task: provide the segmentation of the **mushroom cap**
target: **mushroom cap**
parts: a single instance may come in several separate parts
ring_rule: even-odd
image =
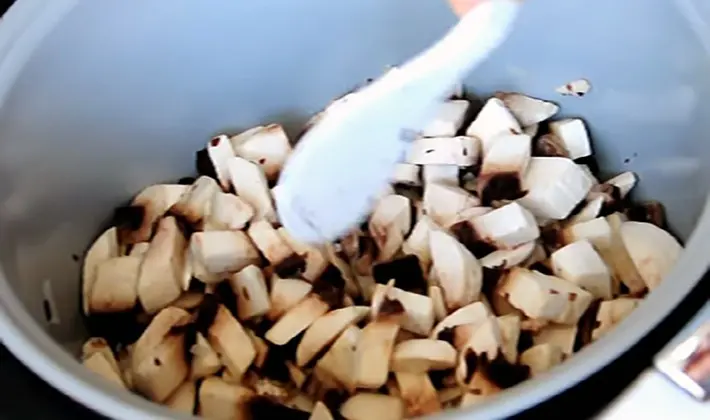
[[[412,339],[400,343],[395,346],[392,356],[392,363],[391,370],[398,372],[424,373],[433,370],[443,370],[453,368],[456,364],[456,359],[457,353],[451,344],[441,340],[427,339]]]
[[[650,223],[628,221],[622,224],[620,232],[624,244],[639,274],[648,288],[652,290],[657,287],[675,264],[682,251],[682,247],[675,238],[665,231]]]

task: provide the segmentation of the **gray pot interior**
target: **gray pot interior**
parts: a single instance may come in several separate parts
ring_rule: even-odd
[[[231,1],[196,1],[82,2],[69,12],[31,55],[0,107],[0,260],[9,285],[31,315],[55,339],[72,352],[84,337],[79,301],[80,256],[107,221],[112,209],[148,184],[173,180],[193,174],[193,154],[215,132],[234,132],[263,122],[283,122],[293,134],[306,119],[330,100],[435,41],[455,21],[443,0],[311,0]],[[484,97],[498,90],[519,91],[560,103],[565,116],[583,116],[590,126],[597,157],[605,174],[631,169],[641,176],[635,197],[663,201],[673,230],[685,241],[701,215],[710,183],[705,165],[710,149],[704,138],[710,129],[710,57],[703,41],[702,13],[689,22],[677,6],[694,2],[539,0],[528,3],[510,40],[466,80],[468,91]],[[583,98],[561,97],[553,91],[556,86],[583,77],[591,81],[593,90]],[[579,358],[624,350],[610,338]],[[54,323],[46,321],[43,301],[52,295]],[[656,322],[673,302],[656,299]]]

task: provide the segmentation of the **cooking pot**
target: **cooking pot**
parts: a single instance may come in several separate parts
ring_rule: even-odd
[[[106,223],[112,209],[149,184],[174,180],[193,172],[192,154],[212,135],[277,120],[292,132],[333,98],[418,52],[441,36],[456,20],[443,0],[379,0],[157,1],[19,0],[0,23],[0,253],[0,339],[21,361],[53,386],[95,410],[112,417],[140,419],[171,416],[169,411],[127,392],[119,392],[80,366],[74,357],[86,336],[79,310],[80,256]],[[710,131],[710,6],[700,0],[665,2],[598,0],[538,0],[527,3],[508,42],[466,80],[467,90],[484,97],[498,90],[517,91],[558,102],[565,115],[586,118],[603,174],[632,170],[641,178],[635,195],[664,202],[672,231],[686,243],[686,249],[672,273],[623,324],[551,372],[502,393],[468,412],[450,413],[451,418],[475,413],[479,418],[502,417],[524,410],[574,385],[618,357],[652,329],[683,299],[705,272],[710,261],[710,218],[706,206],[710,175],[710,148],[704,139]],[[589,80],[593,89],[582,98],[558,96],[555,87],[580,77]]]

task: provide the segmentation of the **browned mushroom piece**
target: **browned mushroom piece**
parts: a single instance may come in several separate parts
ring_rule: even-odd
[[[242,326],[223,304],[219,306],[213,322],[208,331],[207,340],[220,357],[230,373],[240,378],[245,373],[256,357],[256,351],[253,342]]]
[[[311,294],[303,300],[298,303],[285,313],[266,333],[264,337],[273,344],[278,345],[283,345],[299,334],[304,331],[314,322],[328,311],[329,305],[319,296],[315,294]]]
[[[192,361],[190,375],[190,379],[194,380],[207,377],[216,374],[223,366],[219,356],[206,339],[199,331],[196,335],[195,343],[189,350],[192,355]]]
[[[271,308],[271,304],[269,294],[262,271],[256,265],[250,265],[229,277],[229,283],[237,298],[237,315],[240,320],[244,321],[256,317],[262,316],[268,313]]]
[[[336,386],[339,385],[349,390],[354,390],[356,386],[357,375],[357,369],[355,364],[357,355],[357,347],[361,340],[362,332],[358,327],[351,325],[345,329],[335,341],[328,351],[316,363],[314,374],[322,380],[330,379],[334,381]]]
[[[403,196],[394,194],[380,199],[369,219],[368,228],[369,234],[373,238],[378,249],[378,261],[387,261],[391,259],[402,246],[405,237],[409,232],[412,223],[411,204],[409,199]]]
[[[512,314],[497,317],[497,321],[501,336],[501,351],[506,360],[512,364],[516,364],[518,357],[518,345],[521,329],[521,318],[517,315]]]
[[[564,356],[562,351],[558,346],[548,343],[536,345],[525,351],[520,356],[520,363],[529,367],[532,376],[536,376],[549,370],[562,362]]]
[[[428,296],[405,291],[401,289],[380,284],[378,284],[375,289],[372,300],[373,302],[382,301],[387,298],[399,301],[403,306],[405,311],[401,320],[401,327],[406,330],[422,336],[428,335],[433,327],[435,319],[433,301]],[[379,310],[376,306],[373,312],[373,316],[377,317]]]
[[[82,362],[83,366],[100,376],[110,383],[111,383],[125,389],[126,385],[121,376],[115,369],[105,355],[100,352],[95,352],[84,358]]]
[[[532,340],[535,345],[544,344],[551,344],[559,347],[565,356],[570,356],[574,351],[575,340],[578,332],[578,325],[573,325],[569,326],[565,325],[553,325],[555,324],[543,327],[533,335]]]
[[[616,231],[621,239],[621,241],[645,286],[652,290],[656,288],[675,265],[679,258],[683,248],[674,237],[654,224],[632,221],[620,223],[619,217],[613,225],[617,227]],[[643,289],[633,290],[629,287],[630,293],[638,295]]]
[[[199,391],[199,400],[198,404],[200,416],[211,419],[238,420],[251,420],[251,415],[248,410],[248,405],[255,395],[253,391],[243,386],[228,383],[220,378],[212,377],[204,380],[201,385]]]
[[[561,157],[568,158],[570,157],[569,152],[566,148],[564,142],[556,135],[552,133],[548,133],[534,140],[532,151],[533,156],[548,157]]]
[[[83,344],[81,358],[85,360],[91,357],[93,354],[98,353],[102,355],[117,374],[121,375],[121,370],[112,349],[104,338],[98,337],[91,337]],[[99,365],[103,365],[102,361]]]
[[[205,231],[192,234],[190,240],[190,249],[194,271],[197,264],[201,265],[207,273],[213,275],[206,278],[200,278],[201,281],[208,283],[218,282],[227,277],[227,273],[236,272],[252,264],[258,265],[261,261],[259,253],[245,233],[238,231]]]
[[[156,314],[152,319],[147,327],[137,341],[133,344],[131,359],[133,370],[136,370],[137,364],[143,361],[164,339],[174,329],[185,325],[191,321],[191,315],[186,311],[182,309],[174,307],[167,307]]]
[[[453,312],[436,325],[432,331],[430,338],[448,341],[455,345],[453,337],[456,327],[470,325],[474,328],[484,321],[492,315],[489,309],[481,302],[474,302]],[[465,334],[461,334],[468,337],[462,337],[459,341],[467,342],[470,337]],[[446,335],[449,335],[451,341],[447,340]]]
[[[203,292],[192,291],[188,291],[182,293],[179,298],[171,303],[171,306],[190,311],[199,307],[202,302],[203,302],[205,295]]]
[[[430,236],[430,246],[432,254],[433,267],[440,286],[444,293],[444,298],[449,311],[455,310],[477,300],[482,286],[482,268],[476,258],[454,237],[443,231],[431,231]]]
[[[401,420],[404,416],[404,406],[403,401],[399,398],[386,395],[364,392],[359,392],[348,399],[340,408],[340,413],[346,420]]]
[[[249,237],[259,250],[274,268],[275,272],[282,277],[290,276],[302,271],[305,267],[305,261],[301,256],[297,255],[294,251],[279,233],[269,222],[263,220],[252,223],[247,230]]]
[[[554,116],[559,110],[559,106],[553,103],[514,92],[496,92],[495,97],[501,100],[508,109],[522,126],[529,126],[546,120]]]
[[[171,217],[166,217],[159,222],[156,233],[140,267],[137,289],[139,301],[146,312],[154,313],[165,307],[181,295],[185,265],[185,254],[186,240],[177,225],[175,218]]]
[[[529,259],[535,250],[537,245],[536,241],[531,241],[519,245],[511,249],[507,250],[505,249],[496,251],[480,259],[480,264],[485,268],[491,269],[496,268],[508,269],[518,265],[522,265],[525,261]]]
[[[165,406],[188,415],[192,415],[194,411],[197,397],[197,391],[196,382],[189,381],[184,383],[164,402]]]
[[[97,277],[97,272],[99,265],[103,262],[116,257],[120,256],[120,250],[116,228],[110,228],[104,232],[96,239],[87,252],[84,257],[82,273],[82,302],[84,314],[88,314],[90,309],[91,294]]]
[[[218,193],[213,196],[209,214],[205,221],[205,230],[239,230],[244,228],[254,215],[254,209],[245,200],[230,193]]]
[[[231,182],[237,194],[251,206],[254,210],[254,220],[265,220],[271,223],[276,222],[277,217],[267,179],[261,167],[257,164],[241,157],[233,157],[228,162],[231,178]]]
[[[309,420],[333,420],[333,417],[329,409],[321,401],[316,402],[310,417],[309,416]]]
[[[224,191],[228,191],[231,186],[231,182],[229,174],[229,169],[228,165],[229,159],[235,156],[235,152],[228,136],[223,134],[221,134],[211,138],[206,147],[207,154],[210,160],[217,179],[221,187]]]
[[[270,298],[271,304],[270,310],[267,314],[267,318],[273,320],[277,320],[285,313],[291,309],[308,296],[312,289],[312,285],[306,281],[295,279],[283,279],[276,277],[271,284]]]
[[[118,231],[118,237],[121,244],[132,244],[149,241],[153,233],[153,229],[158,219],[176,203],[180,200],[181,196],[188,191],[188,186],[182,185],[160,184],[150,186],[141,191],[133,200],[130,206],[118,208],[114,216]]]
[[[455,220],[459,213],[470,208],[481,206],[480,200],[467,191],[461,188],[433,183],[426,185],[423,200],[423,207],[426,214],[436,223],[441,226],[448,226],[451,222]]]
[[[429,233],[434,230],[439,228],[429,216],[423,215],[422,217],[418,217],[415,225],[412,231],[401,247],[404,254],[417,256],[424,272],[428,271],[431,264],[431,255],[429,241]]]
[[[619,195],[622,199],[626,197],[629,193],[635,186],[637,182],[637,178],[635,173],[631,172],[623,172],[608,180],[604,183],[615,186],[619,191]]]
[[[143,258],[131,256],[124,256],[108,259],[99,264],[96,271],[96,276],[89,300],[90,312],[95,313],[117,312],[128,311],[135,307],[138,298],[137,290],[140,268]]]
[[[362,330],[362,334],[357,346],[354,365],[355,369],[355,383],[358,388],[376,389],[385,384],[390,369],[390,361],[401,320],[405,312],[403,305],[399,301],[386,298],[377,312],[379,316],[366,325]]]
[[[321,316],[307,328],[302,339],[299,344],[296,351],[296,362],[298,366],[304,366],[307,364],[328,345],[334,341],[341,333],[351,325],[356,324],[366,317],[369,312],[369,308],[365,306],[353,306],[334,310]]]
[[[302,243],[296,240],[282,227],[277,229],[279,234],[288,245],[299,256],[305,260],[305,267],[300,275],[305,279],[311,282],[315,281],[325,270],[327,268],[329,261],[324,250],[319,247]]]
[[[512,134],[508,133],[500,135],[492,140],[483,158],[483,162],[477,180],[476,189],[484,206],[489,206],[493,203],[502,200],[515,200],[525,195],[525,191],[522,188],[522,179],[531,158],[531,138],[525,134]]]
[[[185,359],[185,344],[184,335],[167,335],[159,344],[149,350],[145,357],[133,360],[133,383],[137,392],[156,402],[163,402],[180,386],[187,377],[190,369]]]
[[[452,368],[456,365],[456,359],[457,353],[453,346],[445,341],[429,339],[413,339],[396,344],[392,353],[391,370],[395,372],[425,373],[431,370],[444,370]]]
[[[438,397],[437,391],[428,375],[424,373],[394,372],[399,391],[399,397],[404,401],[405,407],[405,415],[408,417],[420,416],[434,413],[440,411],[442,407]]]
[[[596,319],[596,326],[592,332],[592,339],[595,340],[599,338],[610,330],[616,325],[625,319],[638,305],[642,301],[639,299],[622,297],[613,300],[601,302]]]
[[[375,284],[366,283],[362,278],[358,279],[354,272],[353,268],[340,256],[332,244],[326,244],[324,247],[325,254],[329,263],[339,270],[341,276],[345,283],[345,292],[351,297],[370,296],[372,292],[369,289]],[[319,276],[322,275],[325,270],[319,272]]]
[[[189,223],[191,227],[200,229],[204,226],[204,222],[210,213],[213,197],[221,192],[220,187],[214,179],[206,176],[200,176],[182,195],[178,201],[170,207],[170,213]]]
[[[277,180],[280,173],[292,150],[290,141],[282,126],[278,124],[268,124],[270,125],[256,127],[231,138],[233,147],[237,155],[258,164],[262,169],[267,179],[273,181]]]

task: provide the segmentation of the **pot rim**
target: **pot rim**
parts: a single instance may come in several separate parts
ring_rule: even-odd
[[[470,409],[445,412],[437,415],[442,418],[462,418],[473,413],[480,418],[503,418],[525,410],[573,386],[602,368],[630,348],[657,325],[689,292],[702,277],[710,263],[706,250],[710,245],[710,207],[707,200],[698,222],[677,264],[662,283],[623,323],[564,363],[548,372],[503,392]],[[187,418],[129,392],[122,392],[91,373],[48,335],[26,310],[13,291],[0,267],[0,341],[27,367],[59,391],[99,413],[112,418],[150,419],[161,418]],[[44,36],[77,4],[79,0],[18,0],[6,13],[0,27],[0,73],[5,75],[0,82],[0,103],[10,89],[15,78]]]

